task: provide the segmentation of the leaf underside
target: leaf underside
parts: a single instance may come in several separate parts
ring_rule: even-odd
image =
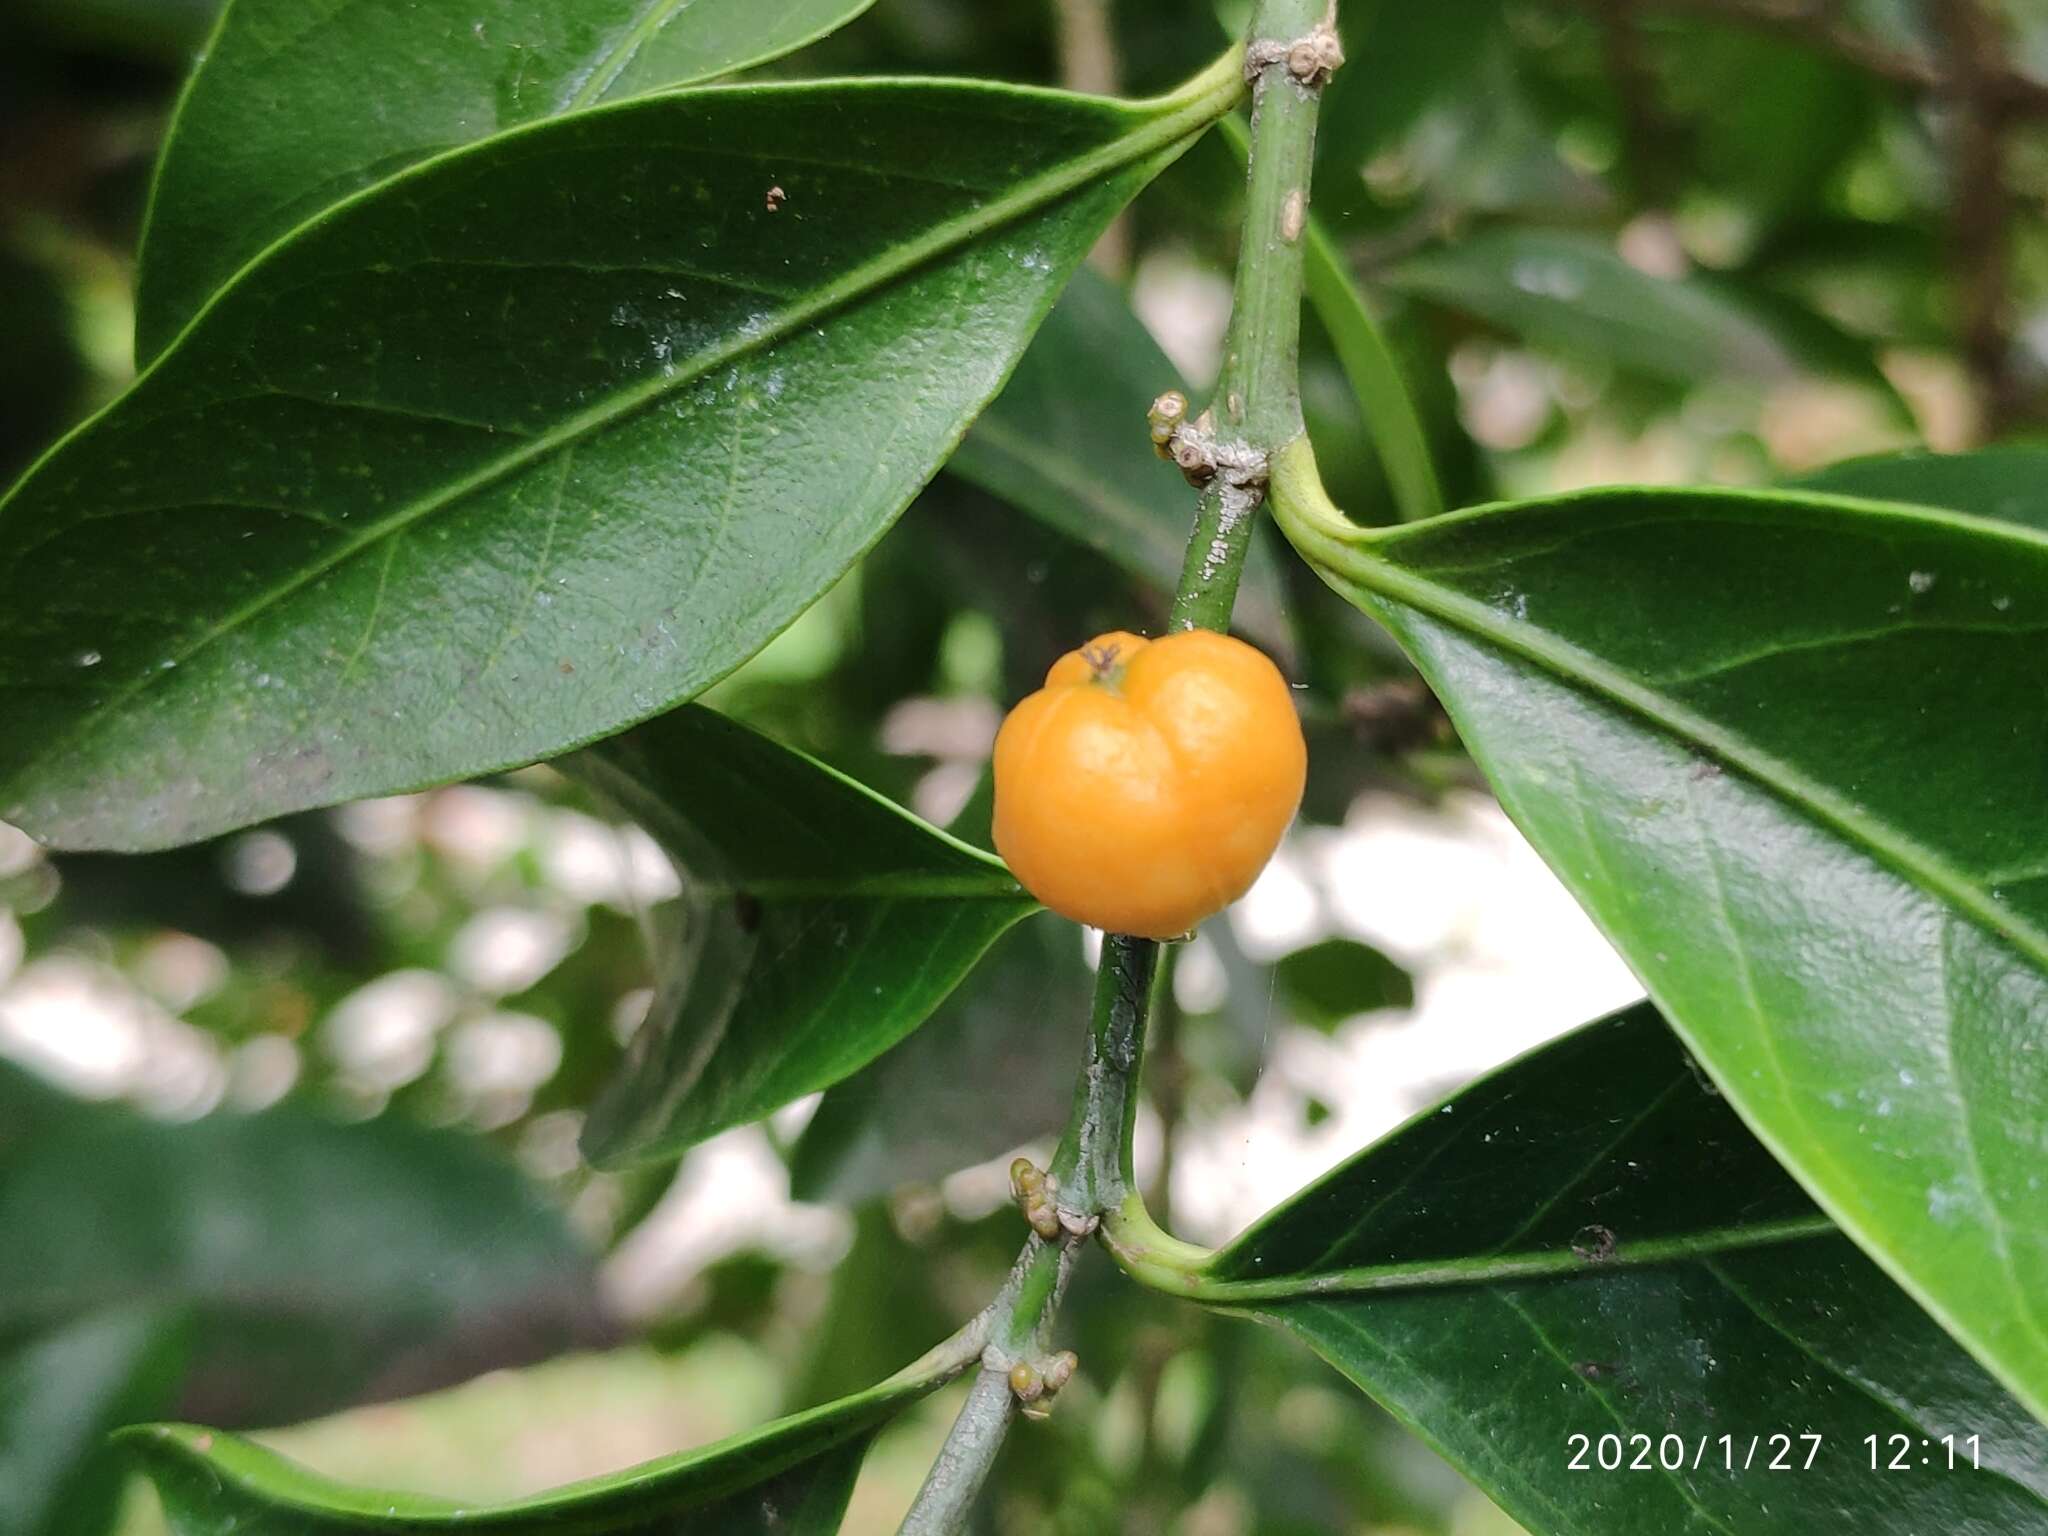
[[[2048,1532],[2048,1433],[1845,1238],[1833,1231],[1645,1004],[1532,1053],[1416,1120],[1284,1205],[1214,1258],[1205,1281],[1266,1283],[1336,1277],[1381,1291],[1241,1304],[1291,1330],[1435,1445],[1537,1536],[1694,1532],[1738,1536],[1843,1529],[1905,1535],[1933,1530]],[[1634,1469],[1573,1468],[1572,1434],[1615,1436]],[[1944,1436],[1978,1437],[1983,1470],[1920,1461]],[[1873,1472],[1863,1436],[1876,1434],[1888,1464],[1896,1433],[1912,1437],[1911,1473]],[[1562,1265],[1551,1277],[1527,1273],[1549,1259]]]
[[[177,1311],[146,1306],[113,1307],[42,1334],[0,1345],[0,1527],[15,1536],[95,1536],[113,1526],[123,1483],[104,1437],[120,1425],[168,1411],[182,1363],[186,1330]]]
[[[352,1533],[442,1531],[470,1536],[725,1536],[827,1536],[838,1529],[865,1453],[879,1422],[937,1383],[933,1380],[908,1387],[879,1388],[707,1448],[565,1487],[517,1503],[477,1508],[453,1500],[345,1485],[320,1476],[250,1441],[186,1425],[149,1425],[126,1431],[118,1438],[156,1485],[174,1536],[348,1536]]]
[[[189,1313],[206,1323],[193,1346],[198,1365],[226,1378],[221,1390],[244,1414],[274,1422],[333,1411],[399,1364],[417,1365],[460,1319],[485,1332],[516,1315],[529,1347],[558,1347],[592,1286],[590,1257],[559,1215],[509,1161],[470,1137],[387,1119],[339,1126],[291,1104],[253,1115],[220,1112],[186,1124],[165,1123],[124,1106],[82,1103],[39,1089],[24,1099],[19,1074],[0,1069],[0,1128],[25,1104],[29,1131],[13,1146],[0,1139],[0,1339],[145,1306],[164,1314]]]
[[[1386,273],[1386,281],[1402,291],[1468,311],[1523,336],[1583,356],[1607,360],[1637,375],[1683,385],[1718,378],[1768,383],[1811,373],[1833,374],[1866,386],[1903,413],[1903,405],[1866,347],[1817,317],[1707,277],[1655,278],[1635,268],[1603,240],[1566,231],[1500,228],[1405,260]]]
[[[91,1536],[112,1524],[124,1482],[106,1454],[105,1434],[202,1396],[208,1412],[237,1423],[295,1421],[359,1401],[364,1394],[523,1362],[586,1338],[596,1311],[592,1260],[561,1218],[509,1161],[465,1135],[406,1124],[396,1117],[338,1126],[289,1104],[254,1115],[219,1112],[189,1123],[166,1123],[125,1106],[77,1101],[0,1062],[0,1370],[0,1528],[13,1536]]]
[[[690,705],[564,765],[641,823],[672,856],[686,884],[683,900],[659,915],[661,986],[618,1076],[593,1108],[584,1135],[585,1154],[605,1165],[668,1154],[849,1076],[922,1024],[1005,930],[1036,909],[1000,861],[949,838],[858,784],[707,709]]]
[[[830,1088],[804,1129],[790,1157],[792,1199],[857,1204],[911,1185],[926,1185],[1058,1130],[1068,1112],[1076,1076],[1084,1067],[1085,1042],[1076,1022],[1087,1017],[1094,983],[1072,922],[1041,912],[1004,936],[923,1027],[863,1070]]]

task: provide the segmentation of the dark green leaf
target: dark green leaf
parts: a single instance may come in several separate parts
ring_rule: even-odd
[[[791,1193],[798,1200],[859,1203],[909,1184],[928,1183],[1060,1129],[1083,1058],[1093,981],[1073,923],[1042,913],[1007,936],[915,1035],[828,1092],[798,1141],[791,1160]]]
[[[1397,137],[1433,108],[1457,109],[1473,87],[1476,61],[1504,40],[1507,16],[1501,0],[1440,0],[1425,6],[1402,0],[1353,0],[1342,13],[1344,41],[1358,62],[1333,76],[1318,123],[1317,154],[1322,173],[1332,179],[1357,180],[1367,162],[1393,145]]]
[[[551,755],[669,707],[724,674],[782,629],[879,536],[995,391],[1073,267],[1114,212],[1242,89],[1234,64],[1166,99],[1141,105],[990,85],[885,81],[681,90],[537,124],[413,167],[305,224],[238,277],[123,398],[48,455],[0,508],[0,816],[60,845],[135,848],[172,844],[284,811],[445,780]]]
[[[1327,1030],[1357,1014],[1379,1009],[1412,1007],[1414,1000],[1413,981],[1406,971],[1378,950],[1351,939],[1331,938],[1284,956],[1274,968],[1280,989],[1300,1021]]]
[[[1333,79],[1318,127],[1314,200],[1337,230],[1387,221],[1391,203],[1410,213],[1420,201],[1437,210],[1536,211],[1545,217],[1603,209],[1604,190],[1561,154],[1555,113],[1518,49],[1502,0],[1443,0],[1421,7],[1404,0],[1347,0],[1339,25],[1354,62]],[[1375,160],[1383,179],[1369,190],[1364,174]]]
[[[2048,1102],[2048,825],[2039,814],[2048,746],[2041,636],[2048,623],[2048,537],[2024,528],[1916,508],[1790,494],[1616,489],[1469,513],[1365,535],[1293,494],[1301,454],[1290,451],[1274,499],[1281,521],[1332,583],[1392,629],[1430,680],[1509,813],[1601,925],[1751,1125],[1843,1228],[2036,1411],[2048,1412],[2048,1209],[2042,1190],[2042,1105]]]
[[[156,356],[235,272],[294,227],[351,194],[431,155],[534,120],[738,70],[799,47],[860,14],[871,0],[551,0],[236,0],[227,9],[171,123],[153,191],[138,292],[137,355],[144,363]]]
[[[1823,206],[1828,182],[1873,129],[1881,101],[1870,80],[1849,64],[1819,51],[1793,48],[1757,31],[1681,25],[1666,43],[1676,103],[1698,127],[1694,164],[1703,182],[1739,196],[1766,221]]]
[[[345,1536],[349,1533],[445,1531],[483,1536],[570,1533],[580,1536],[824,1536],[837,1531],[869,1440],[881,1422],[946,1380],[960,1362],[923,1363],[864,1393],[780,1421],[709,1447],[496,1507],[467,1507],[452,1500],[349,1486],[320,1476],[246,1440],[184,1425],[151,1425],[128,1430],[119,1437],[157,1485],[174,1536]]]
[[[1647,1006],[1639,1006],[1536,1051],[1413,1121],[1296,1197],[1219,1253],[1198,1280],[1214,1297],[1316,1283],[1352,1294],[1237,1300],[1294,1332],[1441,1450],[1536,1536],[1637,1536],[1652,1531],[1762,1536],[1836,1530],[1900,1536],[1936,1531],[2048,1532],[2048,1434],[1817,1212]],[[1897,1433],[1911,1437],[1910,1470],[1873,1472],[1865,1436],[1876,1435],[1888,1466]],[[1602,1470],[1600,1437],[1623,1458],[1622,1470]],[[1962,1466],[1949,1471],[1942,1436],[1954,1436]]]
[[[997,859],[960,843],[843,776],[706,709],[692,705],[572,761],[568,769],[611,798],[666,848],[685,880],[685,898],[661,914],[661,986],[650,1017],[634,1038],[623,1071],[593,1110],[583,1138],[587,1155],[606,1164],[666,1154],[849,1076],[922,1024],[994,941],[1036,906]]]
[[[289,1106],[254,1116],[219,1113],[188,1124],[162,1124],[121,1107],[81,1104],[30,1088],[31,1134],[0,1146],[0,1337],[46,1334],[138,1306],[193,1318],[190,1392],[223,1418],[277,1422],[333,1410],[375,1382],[428,1385],[451,1368],[450,1341],[466,1331],[461,1360],[472,1370],[563,1347],[585,1332],[593,1309],[589,1257],[513,1166],[468,1136],[420,1129],[389,1118],[362,1125],[332,1125]],[[16,1074],[0,1070],[0,1117],[14,1112]]]
[[[1184,387],[1177,372],[1110,282],[1084,269],[1076,274],[1006,386],[963,442],[948,467],[1170,594],[1180,573],[1196,498],[1178,471],[1153,452],[1146,427],[1146,407],[1163,391]],[[1278,576],[1269,552],[1256,547],[1248,558],[1234,622],[1268,649],[1290,647]]]
[[[8,337],[8,364],[0,374],[0,480],[10,480],[60,431],[74,421],[87,404],[88,370],[80,349],[70,302],[58,273],[14,248],[10,242],[0,242],[0,333]]]
[[[1932,506],[2020,524],[2048,532],[2048,448],[2006,447],[1952,455],[1917,452],[1870,457],[1840,463],[1795,481],[1793,488]]]
[[[1530,342],[1616,365],[1633,373],[1685,385],[1719,376],[1767,383],[1814,371],[1841,374],[1890,396],[1891,389],[1869,355],[1815,316],[1801,312],[1788,318],[1782,304],[1740,292],[1724,282],[1700,276],[1677,279],[1654,278],[1632,266],[1605,240],[1566,232],[1524,228],[1494,230],[1409,259],[1388,270],[1385,281],[1398,289],[1481,317]]]
[[[95,1536],[113,1524],[123,1487],[119,1466],[104,1439],[114,1428],[162,1413],[171,1406],[181,1363],[185,1335],[174,1315],[150,1308],[125,1308],[98,1314],[0,1350],[0,1528],[14,1536]]]

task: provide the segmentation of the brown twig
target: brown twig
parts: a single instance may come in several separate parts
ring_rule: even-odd
[[[1996,438],[2019,418],[2024,404],[2012,364],[2011,323],[2011,194],[2007,181],[2007,140],[2014,109],[1996,85],[2003,65],[2005,39],[2001,25],[1978,0],[1935,0],[1932,10],[1942,33],[1948,65],[1952,176],[1951,236],[1960,303],[1960,350],[1979,398],[1981,435]]]
[[[1104,96],[1116,96],[1121,90],[1121,72],[1115,39],[1111,30],[1107,0],[1055,0],[1056,36],[1061,84],[1069,90]],[[1132,233],[1129,212],[1125,209],[1107,227],[1088,256],[1091,266],[1117,280],[1127,275],[1132,261]]]
[[[1638,18],[1642,0],[1592,0],[1599,25],[1606,71],[1616,91],[1622,112],[1625,159],[1638,203],[1654,207],[1663,204],[1668,193],[1668,129],[1657,103],[1657,81],[1644,55]]]

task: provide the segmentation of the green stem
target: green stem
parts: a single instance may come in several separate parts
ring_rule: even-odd
[[[1116,1207],[1135,1183],[1131,1149],[1138,1098],[1138,1072],[1161,947],[1157,942],[1109,933],[1104,938],[1098,973],[1087,1062],[1077,1086],[1070,1123],[1050,1170],[1059,1188],[1059,1208],[1084,1222]]]
[[[967,1400],[931,1468],[914,1504],[899,1529],[899,1536],[951,1536],[965,1529],[968,1511],[991,1470],[1018,1407],[1005,1374],[985,1365],[972,1384]]]
[[[1216,1255],[1161,1231],[1135,1198],[1103,1221],[1102,1240],[1124,1272],[1150,1288],[1216,1306],[1518,1281],[1581,1272],[1596,1262],[1603,1269],[1657,1265],[1825,1236],[1836,1230],[1828,1217],[1812,1216],[1626,1243],[1593,1260],[1568,1248],[1454,1259],[1410,1261],[1267,1278],[1237,1279],[1219,1277],[1207,1272]]]
[[[1392,350],[1338,248],[1320,221],[1311,214],[1307,222],[1302,280],[1308,302],[1322,323],[1357,401],[1402,521],[1418,521],[1445,510],[1426,428]],[[1249,129],[1236,117],[1228,114],[1217,122],[1218,132],[1242,163],[1251,153]]]
[[[1297,81],[1284,58],[1286,47],[1334,18],[1335,0],[1257,0],[1249,45],[1283,45],[1255,76],[1247,222],[1215,411],[1217,440],[1264,463],[1303,432],[1297,377],[1304,229],[1320,80]],[[1136,1200],[1131,1148],[1146,1024],[1160,956],[1158,942],[1110,933],[1103,939],[1087,1066],[1077,1087],[1073,1115],[1050,1164],[1061,1215],[1083,1236],[1103,1215]],[[1041,1353],[1082,1236],[1048,1242],[1035,1235],[1026,1244],[999,1295],[980,1321],[988,1344],[980,1374],[901,1530],[902,1536],[958,1536],[1017,1410],[1005,1377],[1026,1352]],[[1220,475],[1202,497],[1171,615],[1172,628],[1227,630],[1265,479],[1262,467],[1256,475]]]
[[[1283,58],[1265,65],[1254,80],[1246,220],[1234,285],[1233,308],[1213,410],[1216,441],[1267,456],[1302,432],[1298,361],[1305,229],[1320,87],[1295,80]],[[1226,629],[1263,492],[1263,480],[1245,484],[1220,473],[1203,494],[1169,621],[1174,629]],[[1332,0],[1263,0],[1253,11],[1249,45],[1291,43],[1335,15]]]
[[[1017,1409],[1007,1378],[1013,1364],[1045,1354],[1050,1326],[1074,1261],[1091,1225],[1132,1187],[1131,1136],[1137,1101],[1137,1073],[1159,945],[1121,935],[1106,935],[1098,975],[1087,1065],[1077,1085],[1073,1112],[1048,1170],[1058,1189],[1058,1208],[1073,1224],[1069,1234],[1050,1242],[1034,1234],[1025,1245],[996,1299],[960,1337],[983,1346],[982,1369],[898,1536],[950,1536],[961,1529]]]

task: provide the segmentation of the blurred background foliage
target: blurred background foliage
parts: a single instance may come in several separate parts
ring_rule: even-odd
[[[0,1530],[42,1536],[161,1528],[96,1447],[111,1424],[164,1413],[274,1429],[276,1444],[340,1475],[464,1493],[509,1495],[704,1440],[854,1388],[915,1354],[984,1301],[1018,1236],[1002,1203],[1002,1159],[1058,1126],[1079,1048],[1090,957],[1068,926],[1043,917],[1018,928],[935,1020],[879,1063],[812,1103],[693,1151],[680,1167],[598,1176],[575,1155],[581,1114],[649,1001],[648,914],[677,891],[657,851],[541,767],[486,783],[304,817],[148,858],[52,857],[0,826]],[[1344,0],[1349,65],[1331,88],[1314,202],[1396,345],[1451,504],[1624,480],[1760,483],[1853,455],[1926,445],[1939,450],[2026,434],[2048,410],[2048,9],[2031,0]],[[1213,379],[1239,210],[1238,171],[1220,142],[1206,141],[1135,204],[956,465],[807,616],[712,696],[717,705],[966,834],[986,827],[978,786],[1000,708],[1080,636],[1155,625],[1176,563],[1183,490],[1146,446],[1143,403],[1160,388]],[[1236,923],[1220,921],[1181,957],[1151,1084],[1148,1154],[1165,1208],[1210,1240],[1505,1044],[1475,1019],[1469,1034],[1390,1055],[1312,1056],[1291,1078],[1270,1065],[1290,1041],[1398,1038],[1457,957],[1442,942],[1377,935],[1346,906],[1344,840],[1395,828],[1428,853],[1411,877],[1467,883],[1500,836],[1439,713],[1384,643],[1290,562],[1273,558],[1247,588],[1247,632],[1278,653],[1302,686],[1314,779],[1299,843]],[[1013,1437],[988,1530],[1282,1536],[1291,1532],[1487,1532],[1505,1519],[1364,1400],[1275,1334],[1222,1324],[1088,1267],[1064,1325],[1086,1364],[1043,1431]],[[0,4],[0,482],[131,377],[133,257],[156,146],[214,0],[5,0]],[[1238,22],[1179,0],[883,0],[862,21],[775,68],[972,74],[1150,92],[1194,69]],[[1392,505],[1328,337],[1312,321],[1304,381],[1324,474],[1362,517]],[[868,1467],[849,1530],[891,1530],[955,1407],[944,1394],[891,1430]],[[1293,1160],[1257,1159],[1264,1180],[1205,1201],[1237,1143],[1299,1141]],[[1349,1113],[1334,1063],[1396,1060],[1371,1114]],[[1567,998],[1542,1027],[1591,1015]]]

